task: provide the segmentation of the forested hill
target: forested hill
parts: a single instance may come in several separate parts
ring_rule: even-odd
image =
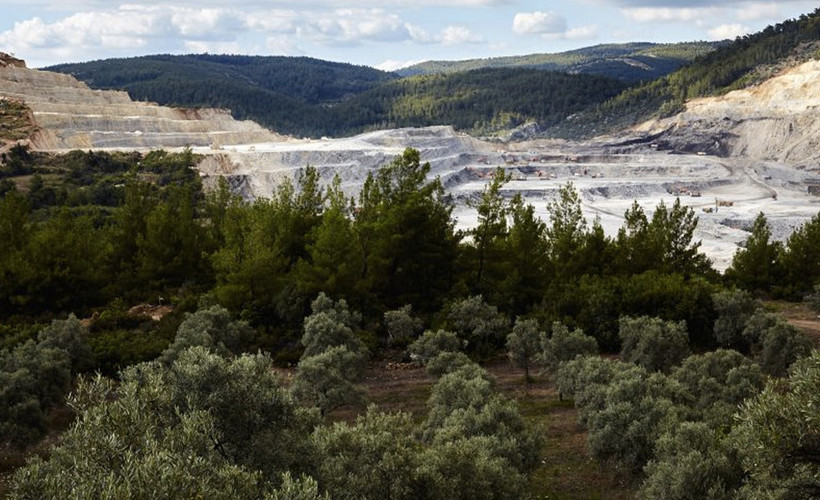
[[[593,75],[572,75],[527,68],[491,68],[441,75],[423,75],[406,78],[372,69],[305,58],[224,56],[203,55],[176,56],[167,55],[97,61],[89,63],[56,66],[48,69],[71,74],[95,88],[126,90],[135,100],[147,100],[170,106],[229,108],[237,119],[252,119],[280,133],[304,136],[344,136],[375,129],[408,126],[452,125],[461,130],[477,133],[492,133],[532,121],[554,124],[590,105],[617,95],[627,86],[622,80]]]
[[[70,74],[96,88],[110,88],[125,89],[135,97],[148,94],[157,95],[165,102],[177,98],[178,86],[193,83],[203,86],[201,82],[224,82],[247,90],[254,89],[276,93],[311,104],[331,104],[374,87],[382,82],[394,79],[396,75],[365,66],[359,66],[303,57],[220,55],[201,54],[197,55],[157,55],[129,58],[99,60],[85,63],[56,65],[45,69]]]
[[[738,38],[731,43],[696,59],[691,63],[660,79],[627,90],[616,97],[553,130],[556,135],[575,136],[611,131],[655,117],[670,116],[682,110],[686,101],[693,98],[717,95],[758,83],[770,77],[783,66],[818,57],[820,53],[820,8],[811,13],[771,26],[757,33]]]
[[[457,61],[427,61],[396,71],[403,76],[423,74],[448,73],[486,68],[501,68],[522,67],[572,73],[592,74],[616,78],[631,82],[653,80],[668,74],[685,64],[726,44],[728,42],[694,42],[667,44],[645,43],[604,44],[558,53],[476,59]]]
[[[544,125],[553,125],[596,102],[601,102],[621,92],[627,86],[619,80],[592,75],[577,75],[522,68],[486,68],[477,70],[444,75],[422,75],[401,79],[381,85],[341,104],[330,114],[336,122],[330,124],[337,130],[353,131],[376,127],[384,128],[417,127],[432,125],[451,125],[458,129],[477,134],[487,134],[510,129],[531,121]]]
[[[101,60],[85,63],[59,65],[45,69],[70,74],[83,81],[93,88],[125,90],[135,100],[147,100],[170,106],[228,108],[236,119],[251,119],[282,133],[312,135],[324,131],[322,107],[331,106],[398,76],[371,68],[302,57],[278,57],[215,55],[197,55],[161,55]]]

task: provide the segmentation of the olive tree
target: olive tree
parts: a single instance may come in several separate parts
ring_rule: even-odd
[[[53,320],[51,324],[39,332],[37,336],[38,342],[38,347],[63,349],[68,355],[71,362],[71,373],[79,373],[89,370],[93,364],[93,355],[87,339],[88,330],[73,313],[66,320]]]
[[[730,500],[736,498],[736,490],[743,484],[744,472],[739,459],[738,454],[724,434],[703,422],[684,422],[676,429],[668,431],[659,438],[656,444],[656,458],[648,463],[644,470],[646,477],[640,487],[640,497],[647,499],[685,500],[706,498],[718,500]]]
[[[12,476],[10,498],[147,498],[302,498],[306,500],[320,497],[314,481],[307,478],[294,480],[287,471],[298,469],[297,463],[307,456],[307,420],[301,417],[270,368],[270,360],[263,356],[246,356],[230,362],[198,346],[184,352],[169,368],[157,363],[137,365],[122,373],[121,384],[102,377],[80,378],[68,401],[79,417],[46,458],[35,458]],[[180,371],[181,380],[173,380],[172,370]],[[206,383],[202,382],[214,371],[214,376]],[[284,488],[279,491],[273,489],[278,483]]]
[[[364,362],[366,358],[364,354],[351,351],[347,346],[339,345],[325,350],[318,354],[302,358],[298,364],[291,389],[294,396],[304,404],[316,407],[323,416],[337,408],[348,404],[361,405],[364,401],[364,391],[355,384],[362,372]]]
[[[228,310],[221,306],[215,305],[210,307],[199,310],[192,314],[187,314],[178,328],[174,341],[163,352],[160,358],[164,363],[171,363],[178,358],[181,352],[190,347],[197,346],[202,346],[219,355],[227,356],[240,353],[252,340],[254,336],[254,330],[245,322],[232,319]]]
[[[561,364],[555,375],[560,391],[574,396],[575,405],[579,410],[579,421],[588,428],[588,447],[591,455],[599,461],[609,461],[633,474],[637,474],[647,462],[653,458],[656,439],[688,415],[687,406],[689,397],[682,385],[662,373],[649,373],[645,368],[629,363],[608,360],[593,356],[579,357]]]
[[[423,324],[420,318],[412,316],[412,305],[408,304],[398,309],[384,312],[384,324],[387,331],[389,340],[391,344],[405,345],[417,338],[419,334],[423,331]]]
[[[816,285],[813,292],[805,297],[805,300],[811,309],[816,313],[820,314],[820,285]]]
[[[311,304],[312,314],[304,319],[304,333],[301,339],[301,343],[305,347],[303,358],[318,354],[329,348],[345,345],[352,353],[362,353],[365,349],[362,343],[354,334],[353,329],[360,320],[359,315],[350,311],[344,299],[335,302],[322,292]]]
[[[619,321],[619,336],[622,343],[621,356],[622,360],[635,363],[646,368],[651,371],[658,371],[669,372],[673,366],[678,364],[689,354],[688,337],[685,322],[674,322],[645,316],[636,318],[622,317]]]
[[[743,466],[749,475],[749,482],[744,491],[745,497],[774,498],[817,498],[820,494],[820,415],[817,410],[820,406],[820,351],[814,350],[810,356],[797,361],[789,370],[789,376],[784,379],[772,379],[758,396],[744,403],[739,412],[736,425],[732,432],[733,443],[740,452]]]
[[[686,358],[682,364],[672,372],[671,376],[683,385],[693,397],[692,406],[701,418],[717,428],[729,426],[738,407],[744,400],[759,393],[765,384],[765,377],[758,366],[737,351],[722,349]]]
[[[71,361],[69,353],[65,349],[47,347],[30,340],[12,349],[0,349],[0,449],[8,446],[23,447],[36,441],[46,432],[46,411],[51,407],[61,402],[70,385],[71,379]]]
[[[509,327],[506,317],[498,311],[496,307],[487,304],[481,295],[475,295],[451,304],[447,313],[447,324],[463,339],[467,341],[467,350],[482,356],[487,356],[493,353],[498,349],[502,347]]]
[[[533,360],[540,351],[540,342],[542,334],[540,331],[537,320],[532,319],[526,320],[519,318],[516,322],[511,333],[507,337],[506,345],[509,359],[517,366],[523,369],[525,373],[525,379],[527,383],[531,383],[530,368]]]
[[[442,330],[426,330],[423,335],[410,344],[408,348],[411,358],[425,364],[440,354],[446,352],[460,352],[463,348],[463,341],[453,332]]]
[[[429,447],[421,454],[419,474],[421,484],[419,497],[436,500],[516,500],[525,497],[526,477],[505,459],[493,452],[494,438],[490,436],[475,436],[451,441],[439,442]]]
[[[313,313],[304,320],[304,334],[301,341],[305,349],[297,367],[292,387],[292,393],[303,403],[316,407],[323,416],[335,409],[346,404],[361,404],[364,400],[364,392],[354,384],[362,374],[368,354],[363,344],[354,334],[352,328],[359,320],[358,315],[350,312],[344,299],[334,302],[322,292],[312,303]]]
[[[334,499],[412,499],[416,483],[416,469],[419,464],[420,445],[413,439],[413,426],[410,415],[405,413],[389,414],[380,413],[372,404],[365,414],[360,416],[351,424],[337,422],[330,426],[319,426],[311,437],[318,456],[317,477],[322,488],[332,493]]]
[[[157,396],[162,404],[157,410],[172,414],[178,412],[207,411],[214,419],[213,426],[215,433],[208,436],[215,450],[227,460],[265,473],[266,477],[275,478],[285,470],[299,471],[307,469],[306,458],[312,453],[307,446],[307,436],[317,421],[312,412],[300,406],[287,389],[281,377],[274,372],[271,359],[267,354],[247,355],[227,359],[198,346],[182,351],[178,359],[166,368],[156,363],[137,365],[123,371],[120,376],[124,382],[133,383],[139,387],[151,386],[163,391]]]
[[[763,332],[760,350],[757,360],[764,372],[775,377],[785,376],[789,367],[798,359],[808,356],[812,349],[812,343],[806,335],[779,317],[776,323]]]
[[[749,349],[748,339],[742,334],[749,320],[759,307],[759,303],[746,291],[738,290],[728,290],[712,294],[713,303],[718,316],[714,324],[714,334],[717,344],[722,347],[734,349],[746,353]]]
[[[443,375],[435,384],[428,402],[429,412],[421,431],[423,441],[435,445],[467,438],[484,436],[493,440],[487,442],[492,453],[503,458],[516,469],[523,472],[531,469],[536,464],[540,443],[534,433],[527,427],[514,403],[497,392],[494,382],[486,371],[473,363]]]
[[[540,340],[541,354],[540,358],[542,362],[549,370],[554,372],[558,367],[560,363],[572,360],[579,356],[591,356],[598,353],[598,346],[597,342],[593,337],[585,335],[582,329],[576,329],[571,331],[564,325],[555,321],[552,325],[552,335],[548,338],[545,332],[542,332]]]
[[[775,314],[759,310],[749,319],[743,333],[751,344],[751,350],[762,370],[767,374],[778,377],[785,376],[789,366],[797,360],[810,354],[812,345],[808,337],[791,325],[783,318]]]

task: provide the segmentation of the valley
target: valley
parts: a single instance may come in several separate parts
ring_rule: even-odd
[[[469,206],[470,201],[477,200],[497,166],[503,167],[512,178],[502,189],[506,199],[520,193],[526,202],[534,205],[539,216],[548,221],[547,205],[561,186],[571,181],[581,194],[586,218],[590,223],[597,217],[608,235],[615,236],[622,225],[624,212],[636,201],[650,214],[661,201],[670,206],[678,196],[683,205],[693,207],[700,219],[696,239],[703,240],[701,249],[720,271],[728,266],[735,251],[748,237],[752,222],[760,211],[766,213],[776,239],[783,239],[820,209],[820,198],[809,194],[806,186],[813,173],[791,168],[786,164],[745,158],[723,158],[695,153],[685,154],[658,150],[650,144],[638,146],[624,146],[616,140],[580,143],[560,141],[534,141],[518,143],[492,143],[480,141],[455,132],[448,127],[405,129],[376,132],[349,139],[299,140],[226,147],[217,153],[209,148],[194,148],[195,152],[208,155],[199,168],[205,177],[226,176],[233,187],[248,198],[269,196],[284,178],[293,178],[304,165],[316,166],[327,183],[338,174],[348,195],[356,195],[367,175],[408,147],[419,149],[423,160],[431,163],[431,175],[439,176],[456,203],[455,215],[462,230],[476,225],[476,211]]]
[[[476,223],[476,213],[468,203],[478,198],[497,165],[503,167],[512,177],[502,190],[507,199],[520,193],[542,219],[547,220],[546,205],[560,187],[571,181],[582,196],[585,215],[590,223],[597,217],[608,235],[614,236],[623,223],[623,214],[635,200],[649,213],[661,202],[670,207],[676,197],[695,210],[700,219],[696,239],[703,240],[701,249],[720,271],[727,268],[737,247],[746,240],[752,221],[759,212],[767,213],[774,237],[781,240],[820,210],[820,198],[810,193],[818,178],[815,129],[820,123],[814,116],[820,63],[806,63],[754,89],[694,101],[686,112],[669,119],[652,121],[621,135],[580,142],[559,140],[489,141],[474,138],[445,126],[375,131],[348,138],[300,139],[276,135],[250,122],[234,121],[226,111],[203,109],[186,111],[130,100],[125,92],[95,91],[69,76],[11,66],[0,68],[0,96],[22,100],[30,107],[38,130],[30,143],[40,151],[66,151],[71,149],[148,150],[153,148],[180,149],[186,145],[205,157],[198,167],[206,183],[225,176],[234,190],[247,198],[269,197],[277,185],[308,165],[318,168],[324,183],[339,175],[347,195],[356,196],[367,176],[409,147],[420,150],[422,160],[431,163],[431,176],[439,176],[455,202],[459,229],[468,229]]]

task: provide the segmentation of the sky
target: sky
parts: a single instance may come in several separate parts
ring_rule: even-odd
[[[558,52],[604,43],[645,42],[667,42],[732,39],[817,9],[818,3],[810,1],[680,0],[665,1],[647,0],[347,0],[138,0],[131,3],[107,0],[0,0],[0,50],[26,60],[29,67],[151,54],[178,54],[195,53],[306,56],[391,70],[426,60],[454,60]]]

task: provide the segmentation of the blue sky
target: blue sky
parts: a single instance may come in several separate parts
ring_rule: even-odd
[[[818,3],[807,1],[696,0],[692,1],[616,0],[539,1],[525,0],[329,0],[135,0],[130,3],[105,0],[0,0],[0,50],[25,59],[31,68],[53,64],[162,53],[216,53],[305,56],[390,69],[425,60],[452,60],[563,51],[596,44],[636,41],[667,42],[732,38],[814,10]]]

